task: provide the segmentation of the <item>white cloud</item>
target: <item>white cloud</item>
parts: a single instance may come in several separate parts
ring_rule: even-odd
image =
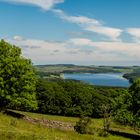
[[[65,1],[63,0],[2,0],[4,1],[13,3],[26,4],[33,5],[41,8],[45,10],[46,11],[50,10],[55,4],[63,3]]]
[[[130,35],[140,38],[140,28],[128,28],[127,31]]]
[[[69,43],[74,45],[75,46],[93,46],[93,42],[89,39],[85,38],[73,38],[75,39],[71,39],[70,38]]]
[[[52,11],[63,19],[69,22],[78,24],[83,26],[92,24],[96,25],[100,25],[100,22],[99,21],[95,19],[91,19],[87,17],[83,16],[69,16],[65,14],[62,10],[58,9],[53,9]]]
[[[62,42],[54,42],[42,40],[30,39],[26,39],[20,36],[15,36],[11,39],[8,39],[9,42],[13,44],[17,44],[16,45],[21,47],[21,48],[26,50],[32,48],[36,49],[40,48],[45,50],[44,51],[46,50],[48,53],[51,52],[52,52],[58,49],[59,47],[61,51],[64,49],[65,49],[64,46],[65,44]]]
[[[15,36],[15,37],[7,39],[7,41],[20,47],[21,47],[23,56],[24,56],[31,59],[34,63],[39,64],[50,62],[51,64],[54,61],[56,61],[60,59],[59,56],[61,56],[61,54],[63,54],[66,49],[64,46],[65,44],[62,42],[52,42],[43,40],[29,39],[24,38],[19,36]]]
[[[95,64],[102,64],[103,62],[110,63],[117,65],[121,63],[125,62],[126,65],[133,61],[133,62],[137,62],[140,58],[139,51],[140,53],[140,47],[138,43],[129,43],[116,41],[112,42],[95,42],[89,39],[85,38],[75,38],[62,42],[52,42],[43,40],[27,39],[24,38],[19,36],[16,36],[11,39],[6,40],[11,43],[21,47],[22,49],[23,55],[28,58],[32,59],[33,62],[37,64],[54,63],[76,63]]]
[[[71,23],[74,23],[78,25],[84,30],[96,33],[107,37],[114,41],[119,40],[119,38],[123,30],[122,30],[118,28],[109,27],[105,26],[99,21],[93,18],[89,18],[85,16],[70,16],[66,14],[61,10],[57,9],[53,9],[53,6],[56,4],[62,3],[65,1],[63,0],[1,0],[4,1],[13,3],[26,4],[33,5],[41,8],[45,10],[46,11],[51,10],[56,14],[62,19]]]
[[[116,28],[109,27],[105,26],[99,21],[95,19],[86,17],[84,16],[69,16],[65,14],[62,10],[54,9],[55,10],[51,10],[56,14],[60,17],[60,18],[69,22],[72,23],[78,24],[82,29],[92,32],[100,34],[108,37],[113,40],[118,40],[118,39],[123,31],[123,30]]]
[[[91,25],[93,26],[89,26],[85,28],[85,30],[95,32],[99,34],[101,34],[107,36],[113,40],[116,41],[114,40],[119,40],[119,36],[121,35],[122,31],[121,29],[114,28],[102,26],[97,26]]]
[[[125,31],[132,36],[133,36],[134,41],[138,42],[139,44],[140,42],[140,28],[129,28]]]
[[[140,47],[138,43],[134,43],[120,42],[119,41],[113,42],[95,42],[91,40],[87,39],[83,38],[85,39],[79,38],[75,38],[77,39],[72,39],[70,40],[73,45],[78,46],[84,46],[82,45],[87,46],[96,47],[98,52],[101,52],[100,56],[101,55],[103,55],[102,51],[103,52],[106,53],[110,54],[108,53],[113,53],[115,56],[115,54],[119,54],[119,53],[124,55],[123,57],[125,56],[130,57],[135,59],[139,58],[140,60],[140,54],[139,56],[140,48]]]

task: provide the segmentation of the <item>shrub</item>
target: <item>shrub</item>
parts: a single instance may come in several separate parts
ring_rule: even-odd
[[[89,127],[91,123],[91,118],[87,117],[84,117],[82,116],[79,121],[78,121],[74,127],[74,130],[79,133],[82,134],[89,134],[94,133],[90,130],[92,129]]]

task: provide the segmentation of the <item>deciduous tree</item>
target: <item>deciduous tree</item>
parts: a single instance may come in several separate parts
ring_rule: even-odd
[[[0,107],[3,108],[7,107],[17,109],[26,110],[36,109],[37,105],[36,97],[35,93],[36,85],[36,79],[32,65],[31,61],[25,58],[21,55],[21,50],[20,48],[15,46],[8,43],[3,40],[1,40],[0,43]]]

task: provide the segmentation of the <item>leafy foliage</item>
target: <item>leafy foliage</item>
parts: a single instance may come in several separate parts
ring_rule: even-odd
[[[135,130],[139,133],[140,133],[139,128],[140,130],[140,79],[136,79],[138,80],[135,80],[131,86],[130,85],[129,92],[127,94],[123,94],[115,99],[114,102],[115,106],[114,104],[115,119],[116,121],[121,123],[122,124],[129,125],[133,126]]]
[[[83,83],[82,86],[80,83],[72,82],[48,82],[41,80],[40,79],[37,85],[37,97],[39,108],[38,110],[42,113],[56,114],[58,115],[77,116],[81,115],[82,114],[90,115],[92,112],[92,94],[89,93],[86,88],[82,87]]]
[[[37,83],[37,93],[38,107],[38,112],[46,114],[46,113],[58,115],[73,116],[81,116],[81,115],[99,118],[103,116],[102,111],[102,104],[106,104],[110,105],[114,97],[116,97],[120,95],[118,92],[122,91],[122,93],[124,89],[118,89],[117,91],[117,87],[114,91],[114,96],[113,94],[111,98],[111,93],[108,93],[114,90],[111,87],[109,92],[105,87],[103,91],[102,88],[96,87],[82,83],[82,82],[62,80],[58,81],[48,81],[41,79],[39,79]]]
[[[22,57],[21,54],[21,49],[4,41],[5,40],[1,40],[0,43],[0,107],[3,108],[7,107],[12,108],[24,110],[36,109],[37,105],[35,94],[35,90],[36,80],[33,68],[32,67],[31,61]]]

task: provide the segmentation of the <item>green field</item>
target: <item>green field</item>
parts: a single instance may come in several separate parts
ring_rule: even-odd
[[[53,73],[87,73],[85,72],[94,73],[99,73],[114,72],[118,72],[127,73],[134,72],[132,71],[136,68],[134,67],[121,67],[105,66],[83,66],[77,65],[59,64],[57,65],[41,65],[35,66],[36,70],[40,72]]]
[[[1,113],[0,114],[0,139],[3,140],[129,140],[128,138],[112,135],[111,134],[107,137],[100,137],[97,132],[98,129],[102,128],[102,119],[92,119],[92,125],[91,123],[92,128],[96,130],[94,134],[95,135],[82,135],[77,133],[73,131],[63,130],[48,128],[40,124],[32,124],[32,123],[21,119],[17,119],[13,117],[5,115]],[[29,116],[33,118],[43,119],[54,120],[59,121],[72,123],[74,125],[78,119],[79,118],[69,117],[63,117],[59,116],[45,115],[33,113],[21,112],[19,112],[25,115]],[[120,131],[121,131],[134,134],[135,133],[130,127],[117,125],[118,124],[113,123],[111,126],[113,130],[114,129]]]

